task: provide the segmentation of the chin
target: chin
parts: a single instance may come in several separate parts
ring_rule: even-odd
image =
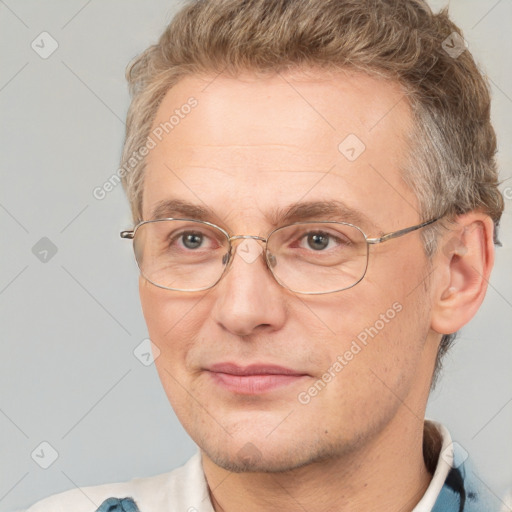
[[[216,465],[228,471],[236,473],[252,472],[265,473],[278,473],[291,471],[315,463],[320,463],[332,459],[341,452],[350,450],[337,446],[333,446],[331,442],[326,440],[311,441],[307,444],[297,439],[292,441],[289,437],[286,441],[282,439],[272,443],[267,440],[263,442],[256,440],[236,443],[233,439],[229,445],[223,447],[222,443],[198,443],[203,453]],[[235,446],[241,446],[238,450]]]
[[[222,453],[216,449],[213,454],[209,451],[203,450],[206,455],[218,466],[228,471],[236,473],[252,472],[257,473],[276,473],[288,471],[304,466],[313,461],[304,459],[304,454],[284,453],[271,453],[263,452],[252,443],[248,442],[237,452],[233,454]]]

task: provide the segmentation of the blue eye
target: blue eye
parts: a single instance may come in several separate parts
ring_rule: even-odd
[[[195,249],[201,246],[203,242],[203,235],[198,233],[192,233],[188,232],[190,233],[185,233],[181,236],[181,240],[184,246],[189,249]]]
[[[307,243],[310,248],[314,250],[321,250],[326,248],[329,244],[330,239],[328,234],[323,233],[311,233],[307,235]]]
[[[332,233],[324,231],[306,231],[298,238],[298,243],[301,248],[318,252],[325,252],[333,250],[339,251],[340,250],[344,250],[352,244],[351,240],[340,230]]]

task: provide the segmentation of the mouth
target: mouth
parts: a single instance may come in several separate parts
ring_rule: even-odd
[[[256,395],[269,392],[285,386],[289,386],[302,380],[309,375],[289,368],[275,365],[261,364],[254,364],[247,366],[242,366],[232,363],[220,363],[213,365],[206,369],[215,385],[231,392],[246,395]]]

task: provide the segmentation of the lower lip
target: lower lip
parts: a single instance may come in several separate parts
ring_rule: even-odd
[[[238,375],[216,372],[210,372],[211,376],[218,385],[232,392],[248,395],[260,394],[266,392],[295,383],[304,378],[306,376],[300,375],[266,374],[252,375]]]

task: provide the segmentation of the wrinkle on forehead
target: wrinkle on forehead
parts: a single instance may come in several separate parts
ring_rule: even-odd
[[[256,226],[254,204],[266,215],[271,205],[284,208],[305,196],[310,200],[340,199],[384,226],[401,227],[401,217],[416,215],[410,205],[416,198],[404,201],[408,193],[399,172],[406,146],[405,135],[411,122],[410,109],[399,85],[384,79],[376,79],[360,73],[339,73],[339,80],[331,76],[294,82],[286,75],[245,81],[219,76],[204,91],[204,83],[197,77],[186,77],[169,91],[159,109],[155,123],[165,120],[172,111],[193,95],[199,103],[150,153],[147,160],[144,203],[150,208],[176,190],[188,200],[200,198],[218,212],[224,209],[239,213],[240,218],[253,218],[250,226]],[[337,148],[348,134],[354,134],[365,143],[365,151],[355,162],[349,162]]]

